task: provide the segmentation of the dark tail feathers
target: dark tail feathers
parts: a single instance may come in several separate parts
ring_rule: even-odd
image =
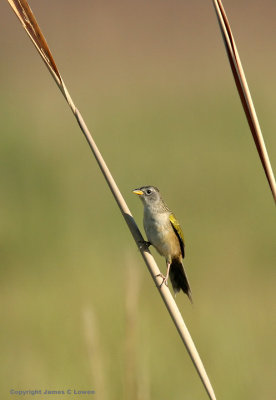
[[[172,285],[175,293],[179,292],[182,289],[184,293],[186,293],[192,303],[191,289],[190,288],[189,284],[183,265],[179,260],[175,259],[174,259],[170,267],[170,271],[169,274]]]

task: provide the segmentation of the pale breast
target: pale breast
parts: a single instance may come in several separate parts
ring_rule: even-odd
[[[169,216],[168,213],[164,213],[152,214],[145,209],[144,216],[144,227],[148,240],[157,250],[160,254],[168,259],[179,255],[181,252],[179,240],[174,231],[169,220]]]

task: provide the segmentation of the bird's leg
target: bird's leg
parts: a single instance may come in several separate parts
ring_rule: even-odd
[[[165,282],[166,287],[167,285],[168,287],[168,280],[169,274],[171,263],[169,262],[167,262],[167,272],[165,277],[162,273],[161,273],[157,275],[156,276],[156,277],[160,277],[162,278],[162,282],[160,286],[160,289]]]

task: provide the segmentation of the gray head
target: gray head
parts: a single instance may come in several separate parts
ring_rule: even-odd
[[[144,186],[137,189],[133,190],[133,193],[139,195],[144,205],[149,207],[154,208],[160,209],[160,211],[164,211],[168,209],[162,199],[161,195],[158,188],[153,186]]]

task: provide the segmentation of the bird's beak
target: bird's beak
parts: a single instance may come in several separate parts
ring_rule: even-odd
[[[139,195],[143,195],[144,194],[143,191],[139,189],[136,189],[132,191],[133,193]]]

